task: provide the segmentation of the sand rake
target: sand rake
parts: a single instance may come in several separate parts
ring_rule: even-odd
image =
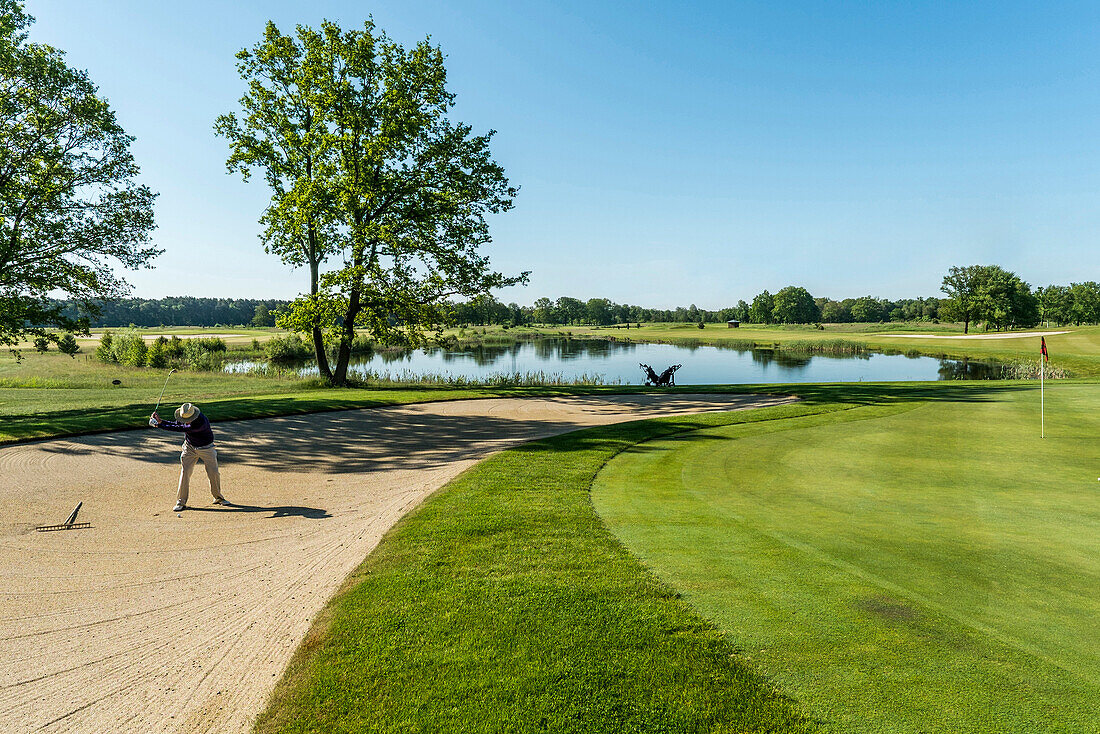
[[[82,500],[72,512],[64,523],[58,524],[37,526],[35,530],[42,532],[91,528],[91,522],[76,522],[77,515],[82,506]]]

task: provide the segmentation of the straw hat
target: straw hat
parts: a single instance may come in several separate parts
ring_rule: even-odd
[[[190,403],[185,403],[175,410],[174,415],[177,422],[189,423],[198,416],[200,412],[197,406]]]

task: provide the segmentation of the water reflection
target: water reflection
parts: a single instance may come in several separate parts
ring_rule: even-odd
[[[813,359],[812,355],[801,353],[786,352],[769,349],[757,349],[753,350],[737,350],[741,352],[747,351],[751,355],[752,361],[765,367],[772,364],[785,369],[798,370],[808,367]]]
[[[566,380],[599,375],[606,383],[642,384],[644,377],[638,362],[650,364],[658,373],[670,365],[680,363],[684,366],[677,374],[677,384],[712,384],[789,382],[912,381],[995,379],[1001,375],[998,366],[967,360],[944,360],[907,353],[818,355],[760,347],[651,344],[628,343],[611,340],[546,338],[503,344],[483,344],[464,349],[437,347],[419,350],[384,349],[354,357],[348,371],[361,377],[428,375],[459,377],[476,380],[502,374],[550,373],[563,376]],[[253,363],[239,363],[227,365],[227,371],[246,371],[257,368]],[[298,374],[317,375],[316,365],[302,364]]]
[[[983,362],[975,362],[967,359],[957,360],[942,359],[938,371],[940,380],[984,380],[1001,379],[1001,369],[996,365]]]

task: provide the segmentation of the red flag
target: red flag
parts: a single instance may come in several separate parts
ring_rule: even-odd
[[[1045,361],[1049,361],[1049,358],[1045,341],[1045,337],[1041,337],[1041,354]]]

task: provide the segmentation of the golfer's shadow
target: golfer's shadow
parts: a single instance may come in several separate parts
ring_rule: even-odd
[[[238,504],[228,504],[209,507],[187,507],[188,511],[195,511],[225,513],[231,512],[254,513],[269,512],[273,513],[269,519],[287,517],[301,517],[309,519],[322,519],[332,517],[325,509],[299,506],[261,506]]]

